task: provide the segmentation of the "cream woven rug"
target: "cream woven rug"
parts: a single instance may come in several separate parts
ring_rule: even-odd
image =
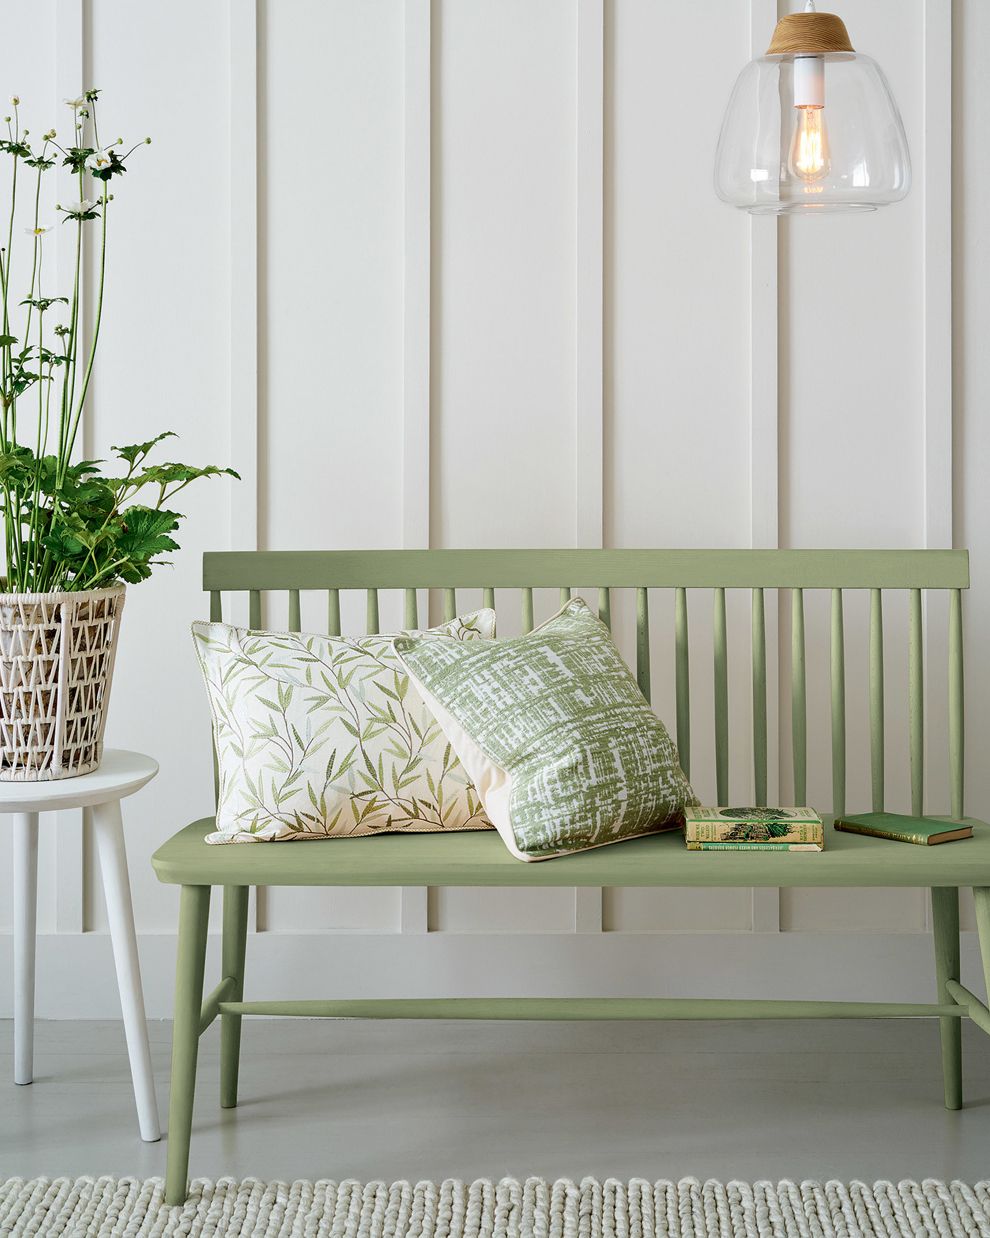
[[[12,1179],[0,1184],[0,1235],[58,1235],[67,1238],[132,1238],[173,1235],[358,1238],[653,1238],[658,1235],[697,1238],[712,1236],[844,1238],[940,1235],[990,1235],[990,1181],[973,1185],[935,1181],[866,1184],[859,1182],[729,1182],[619,1180],[546,1181],[542,1179],[434,1183],[329,1181],[284,1183],[226,1179],[194,1181],[185,1206],[164,1208],[162,1179]]]

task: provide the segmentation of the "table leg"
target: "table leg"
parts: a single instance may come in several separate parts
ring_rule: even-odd
[[[126,1038],[141,1137],[143,1141],[154,1142],[161,1138],[158,1110],[153,1078],[124,838],[119,800],[93,807],[92,817],[102,875]]]
[[[24,1086],[33,1082],[33,1067],[37,895],[38,813],[22,813],[14,815],[13,832],[14,991],[14,1082]]]

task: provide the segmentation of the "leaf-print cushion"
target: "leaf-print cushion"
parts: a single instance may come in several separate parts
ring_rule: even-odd
[[[467,645],[444,637],[418,638],[413,635],[396,638],[395,646],[477,788],[486,811],[512,854],[523,860],[541,860],[679,825],[685,804],[697,803],[668,733],[649,706],[605,626],[580,599],[573,599],[554,617],[523,637]]]
[[[387,832],[423,832],[491,828],[475,789],[395,652],[394,636],[380,635],[355,639],[247,630],[220,623],[194,623],[194,641],[208,690],[219,770],[219,792],[215,831],[205,837],[210,844],[347,837]],[[417,636],[457,641],[493,640],[496,613],[486,608]]]

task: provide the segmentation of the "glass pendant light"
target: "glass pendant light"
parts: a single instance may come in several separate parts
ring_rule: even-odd
[[[716,153],[715,188],[721,200],[752,213],[802,213],[873,210],[906,197],[911,183],[910,156],[900,115],[884,75],[874,60],[854,50],[843,22],[837,15],[815,12],[814,0],[808,0],[805,11],[784,16],[777,24],[767,54],[750,62],[741,72],[727,106]]]

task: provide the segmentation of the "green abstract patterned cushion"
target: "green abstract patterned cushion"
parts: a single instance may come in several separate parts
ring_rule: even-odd
[[[595,847],[679,824],[684,804],[696,802],[667,731],[649,707],[604,624],[577,598],[551,619],[527,635],[492,643],[409,636],[396,639],[396,648],[478,790],[487,813],[513,855],[524,860],[538,860]]]
[[[395,653],[392,635],[356,639],[245,630],[218,623],[194,623],[194,641],[208,689],[220,777],[216,832],[206,836],[211,843],[350,837],[385,832],[423,832],[491,828],[474,787]],[[495,612],[487,608],[446,624],[421,638],[489,644],[495,632]]]

